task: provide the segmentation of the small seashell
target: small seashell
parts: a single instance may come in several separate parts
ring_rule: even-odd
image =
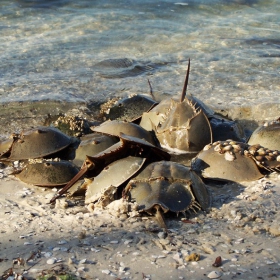
[[[126,239],[125,241],[124,239],[124,244],[127,245],[133,241],[130,239]]]
[[[266,153],[265,149],[262,147],[261,148],[257,150],[258,155],[265,155]]]
[[[207,144],[203,149],[204,151],[209,150],[212,146],[212,144]]]
[[[223,152],[230,151],[233,149],[232,145],[227,145],[223,147],[222,150]]]
[[[59,251],[60,249],[60,247],[55,247],[54,246],[53,251]]]
[[[225,152],[225,159],[228,161],[234,161],[236,158],[235,154],[232,152],[229,151]]]
[[[232,144],[232,146],[235,152],[242,150],[242,147],[240,145],[236,144]]]
[[[24,245],[32,245],[32,243],[28,242],[24,242]]]
[[[267,155],[265,156],[266,160],[270,161],[274,161],[276,159],[272,156]]]
[[[68,243],[66,240],[61,240],[57,242],[59,243],[58,244],[62,245]]]
[[[216,279],[221,277],[222,275],[222,273],[218,271],[213,271],[211,272],[206,276],[211,279]]]
[[[100,271],[104,274],[110,275],[111,273],[111,271],[107,269]]]
[[[91,252],[92,251],[96,253],[101,251],[100,250],[93,248],[91,248]]]
[[[222,260],[221,256],[218,256],[215,260],[215,261],[212,266],[216,267],[220,267],[222,264]]]
[[[47,260],[47,264],[52,264],[56,263],[56,258],[51,258]]]
[[[266,158],[262,157],[264,156],[259,155],[255,156],[255,158],[257,161],[261,162]]]
[[[280,155],[278,155],[276,159],[279,163],[280,161]]]
[[[221,144],[217,145],[214,147],[214,151],[219,152],[221,151],[221,145],[219,145]]]

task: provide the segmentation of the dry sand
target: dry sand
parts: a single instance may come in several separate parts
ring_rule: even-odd
[[[8,279],[3,275],[11,268],[10,272],[18,273],[28,279],[37,278],[44,274],[62,274],[66,272],[82,279],[208,279],[208,274],[213,271],[220,273],[220,279],[280,279],[280,205],[280,175],[273,173],[269,177],[253,182],[241,184],[231,183],[222,184],[212,183],[208,185],[213,200],[212,207],[208,213],[199,212],[188,217],[194,223],[188,223],[175,215],[169,215],[165,218],[169,229],[168,236],[159,228],[153,217],[137,214],[136,212],[128,213],[121,208],[101,209],[88,210],[83,204],[83,198],[72,199],[64,198],[57,200],[55,207],[47,203],[54,194],[54,190],[32,186],[21,182],[12,175],[8,175],[10,168],[2,168],[0,172],[0,219],[1,223],[0,236],[0,268],[2,279]],[[187,261],[188,256],[193,253],[200,254],[200,261]],[[222,267],[213,267],[212,264],[219,255],[222,259]],[[19,264],[22,259],[26,264]]]

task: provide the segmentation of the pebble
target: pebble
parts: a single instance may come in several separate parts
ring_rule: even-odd
[[[207,276],[208,278],[213,279],[217,279],[221,277],[222,275],[222,273],[218,271],[214,271],[210,272]]]
[[[24,245],[28,246],[26,245],[32,245],[32,243],[28,242],[24,242]]]

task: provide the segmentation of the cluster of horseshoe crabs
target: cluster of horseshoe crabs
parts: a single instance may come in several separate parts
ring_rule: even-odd
[[[211,196],[202,178],[237,181],[259,180],[266,172],[280,171],[279,132],[279,120],[265,125],[254,132],[246,144],[242,131],[235,122],[218,116],[199,100],[192,96],[186,96],[190,61],[180,101],[171,98],[164,100],[158,104],[149,98],[144,103],[145,97],[133,97],[118,101],[103,113],[103,117],[112,119],[90,129],[94,132],[79,138],[70,137],[53,127],[39,127],[24,131],[19,134],[12,134],[10,138],[0,143],[0,161],[9,162],[17,160],[25,162],[25,166],[16,176],[24,182],[40,186],[64,186],[49,203],[54,203],[58,198],[66,193],[84,193],[86,204],[96,204],[106,207],[109,203],[118,198],[137,202],[139,212],[155,213],[161,226],[166,228],[162,214],[169,211],[177,213],[195,212],[201,210],[207,210],[211,204]],[[192,159],[190,167],[179,162],[169,161],[177,155]],[[135,110],[125,110],[133,103]],[[144,106],[134,106],[138,101]],[[61,160],[52,160],[57,157]],[[139,112],[135,113],[137,107]],[[83,123],[86,128],[89,126]]]

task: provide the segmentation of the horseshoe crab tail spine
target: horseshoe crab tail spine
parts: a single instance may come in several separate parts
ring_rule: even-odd
[[[161,228],[163,228],[165,231],[166,232],[168,231],[166,223],[164,219],[161,207],[159,205],[155,205],[156,213],[156,215],[155,216]]]
[[[184,86],[182,91],[181,98],[180,102],[183,102],[185,98],[186,95],[188,82],[190,69],[190,59],[189,57],[188,63],[188,67],[186,76]]]
[[[150,94],[153,99],[154,100],[155,100],[155,96],[154,96],[152,87],[149,79],[148,78],[148,82],[150,90]]]
[[[69,190],[82,176],[95,164],[91,163],[88,164],[85,162],[80,171],[65,185],[65,187],[60,190],[57,195],[56,195],[50,200],[49,204],[51,204],[57,200],[55,199],[57,199],[67,192],[68,188]]]

